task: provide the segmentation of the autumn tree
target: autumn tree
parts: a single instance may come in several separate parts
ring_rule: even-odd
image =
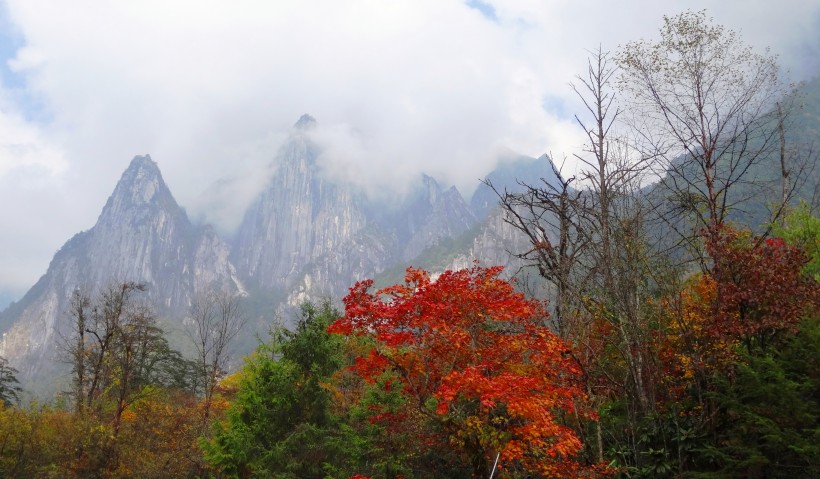
[[[814,312],[818,302],[818,286],[816,281],[803,275],[801,270],[808,259],[804,251],[798,247],[789,245],[781,238],[770,238],[760,241],[756,238],[741,234],[728,227],[723,227],[718,233],[718,243],[707,242],[707,249],[716,262],[713,275],[717,288],[717,297],[712,306],[714,318],[712,326],[714,334],[736,338],[750,351],[757,348],[764,350],[773,346],[784,332],[796,332],[801,319]]]
[[[72,477],[71,465],[75,457],[74,446],[77,442],[75,423],[71,413],[53,406],[32,403],[25,408],[11,407],[0,402],[0,476],[13,478],[32,477]]]
[[[712,284],[712,293],[697,308],[704,320],[697,334],[697,345],[716,345],[732,354],[732,360],[708,371],[694,369],[690,384],[706,391],[708,400],[700,403],[690,416],[700,418],[698,426],[708,439],[691,458],[692,469],[702,471],[712,477],[815,477],[818,473],[818,448],[816,439],[820,426],[820,400],[817,393],[820,382],[817,360],[820,349],[820,323],[817,309],[820,298],[820,285],[812,273],[817,262],[815,255],[809,256],[801,246],[816,247],[818,240],[817,220],[805,210],[796,210],[787,216],[786,226],[774,230],[784,238],[768,238],[764,240],[724,227],[720,232],[721,244],[707,246],[724,250],[713,255],[721,260],[710,275],[704,275],[699,282]],[[709,359],[714,360],[718,355],[710,354]]]
[[[399,420],[414,411],[427,426],[427,440],[431,447],[456,451],[462,461],[460,465],[476,478],[490,477],[497,459],[501,468],[511,471],[522,470],[548,477],[566,475],[577,477],[592,472],[594,468],[577,461],[582,442],[562,420],[571,421],[577,416],[588,417],[591,413],[582,407],[584,393],[580,385],[580,372],[569,347],[546,326],[546,312],[542,303],[526,299],[507,282],[499,278],[501,267],[485,268],[477,266],[467,270],[447,271],[434,280],[423,270],[408,269],[404,283],[371,292],[373,281],[358,282],[345,298],[345,315],[328,328],[331,332],[373,338],[376,347],[355,362],[354,369],[369,382],[376,382],[386,374],[392,375],[394,385],[406,399],[408,408],[405,414],[389,413],[381,419]]]
[[[542,278],[556,285],[556,331],[576,348],[588,395],[598,405],[614,393],[622,394],[633,421],[655,411],[654,382],[658,373],[652,357],[652,325],[647,300],[662,281],[658,276],[668,270],[659,267],[663,262],[647,238],[651,211],[643,196],[642,186],[654,158],[638,151],[621,119],[623,113],[613,84],[618,70],[610,54],[599,49],[591,53],[586,72],[578,76],[571,86],[585,108],[575,118],[587,138],[581,151],[574,155],[580,166],[576,177],[565,179],[556,170],[557,184],[520,181],[526,188],[524,192],[499,194],[508,222],[523,232],[530,241],[531,250],[513,253],[535,264]],[[595,424],[595,456],[602,461],[605,444],[600,422]],[[613,371],[608,366],[612,361],[625,366],[622,371]]]
[[[158,386],[148,386],[146,390],[130,405],[123,416],[122,426],[118,436],[119,453],[117,467],[108,473],[108,477],[149,477],[178,478],[209,477],[210,472],[204,465],[203,453],[199,446],[201,423],[200,407],[196,395],[190,391]]]

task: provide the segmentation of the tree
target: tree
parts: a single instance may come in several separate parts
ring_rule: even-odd
[[[186,331],[196,350],[200,386],[203,397],[203,429],[208,422],[214,391],[225,372],[230,358],[229,345],[247,322],[247,317],[242,308],[240,297],[226,292],[210,291],[195,299],[189,313],[190,322]]]
[[[0,400],[4,405],[9,406],[19,401],[19,394],[22,390],[17,379],[16,375],[18,371],[14,368],[10,366],[5,358],[0,357]]]
[[[279,329],[273,331],[271,341],[260,345],[256,352],[246,359],[246,363],[239,374],[239,389],[227,413],[227,422],[216,425],[212,439],[203,444],[207,460],[219,471],[231,477],[251,477],[300,478],[325,477],[326,467],[337,467],[346,460],[336,453],[334,438],[338,436],[331,410],[331,394],[327,383],[340,366],[341,352],[341,339],[328,334],[326,328],[338,315],[327,303],[319,308],[305,303],[295,331]]]
[[[817,314],[820,300],[820,285],[817,281],[817,248],[820,237],[817,220],[804,206],[786,215],[785,227],[776,227],[774,231],[785,239],[769,238],[762,242],[730,230],[721,232],[726,243],[720,247],[726,251],[716,256],[727,264],[715,268],[715,293],[725,296],[722,302],[710,301],[702,308],[711,318],[712,326],[703,329],[708,341],[720,340],[725,343],[728,338],[736,343],[734,363],[720,368],[708,378],[712,383],[711,396],[717,404],[710,413],[712,425],[711,441],[694,460],[695,464],[710,477],[817,477],[820,472],[818,437],[820,430],[820,318]]]
[[[191,391],[149,386],[149,390],[130,405],[123,417],[123,423],[119,436],[120,453],[116,471],[111,472],[110,477],[148,477],[179,478],[208,477],[208,470],[202,467],[203,459],[199,444],[201,418],[196,395]]]
[[[74,320],[70,337],[65,340],[64,347],[72,367],[75,407],[78,421],[86,426],[91,439],[76,446],[78,461],[86,471],[115,470],[118,466],[118,440],[126,411],[133,404],[152,390],[147,386],[156,385],[178,387],[185,387],[185,378],[190,376],[192,369],[179,353],[170,348],[152,310],[138,299],[138,294],[145,291],[145,285],[132,282],[111,284],[94,299],[87,293],[77,290],[72,299],[70,312]]]
[[[763,353],[749,354],[741,350],[741,358],[729,374],[719,375],[715,395],[721,406],[714,442],[706,447],[697,459],[700,470],[712,471],[708,477],[722,478],[745,477],[790,478],[814,478],[820,476],[820,443],[817,439],[820,434],[820,330],[820,317],[814,316],[803,321],[798,332],[785,338],[780,347]]]
[[[75,423],[70,413],[60,408],[47,405],[29,404],[27,408],[8,407],[0,402],[0,477],[75,477],[70,469],[74,459],[73,445],[76,444]]]
[[[531,245],[528,251],[511,253],[521,259],[528,265],[536,268],[540,276],[554,285],[553,313],[550,318],[556,332],[565,338],[570,336],[573,325],[569,323],[580,306],[579,302],[589,278],[583,271],[581,263],[589,247],[590,234],[581,218],[582,192],[573,190],[572,185],[576,178],[565,178],[559,169],[550,163],[558,185],[543,180],[541,185],[518,180],[526,191],[519,193],[497,191],[490,181],[484,181],[499,196],[501,205],[505,212],[504,221],[524,233]]]
[[[582,442],[561,420],[592,415],[582,407],[584,395],[580,385],[580,372],[569,347],[546,326],[546,311],[542,303],[526,299],[507,282],[499,278],[502,267],[484,268],[477,266],[467,270],[447,271],[434,280],[425,271],[408,269],[405,282],[370,293],[373,281],[367,280],[356,284],[345,298],[345,315],[328,328],[331,332],[373,338],[375,346],[368,355],[356,359],[354,370],[372,384],[389,375],[387,386],[399,390],[408,403],[406,411],[381,415],[382,420],[403,420],[409,416],[424,421],[427,440],[435,449],[456,451],[461,459],[460,467],[470,471],[474,478],[490,477],[497,457],[501,468],[513,471],[518,469],[546,476],[591,474],[595,468],[576,461]]]
[[[791,210],[784,216],[782,225],[776,225],[773,232],[775,236],[782,238],[789,244],[801,248],[806,253],[808,260],[803,269],[803,273],[816,281],[820,281],[820,217],[814,216],[807,203],[802,203],[797,207]]]
[[[575,118],[587,137],[582,151],[575,155],[581,166],[578,176],[579,190],[569,187],[576,178],[565,179],[556,171],[559,183],[538,185],[520,181],[526,188],[523,193],[506,193],[499,195],[509,223],[529,237],[532,249],[516,255],[532,261],[543,278],[556,285],[556,331],[576,348],[583,371],[587,393],[597,405],[615,390],[622,394],[633,421],[655,410],[653,379],[658,375],[651,357],[652,328],[647,300],[661,282],[660,274],[667,271],[647,238],[649,210],[640,187],[653,158],[641,153],[623,132],[627,130],[621,120],[622,113],[613,84],[618,71],[609,54],[599,49],[591,53],[586,74],[578,76],[571,86],[586,109]],[[595,422],[596,460],[603,461],[604,439],[600,423]],[[611,362],[625,365],[624,371],[608,371]]]
[[[722,338],[730,338],[742,341],[750,353],[754,347],[763,351],[777,344],[776,340],[785,332],[795,333],[801,320],[816,309],[820,290],[816,281],[802,274],[802,270],[808,259],[804,251],[798,247],[789,245],[781,238],[768,238],[762,241],[757,238],[743,235],[728,227],[724,226],[707,243],[707,250],[715,263],[712,277],[716,283],[717,293],[712,305],[711,333]]]
[[[740,187],[749,180],[747,174],[753,166],[766,158],[776,145],[778,137],[778,122],[767,121],[767,115],[783,92],[778,77],[778,67],[774,56],[757,53],[742,43],[736,32],[711,23],[704,12],[688,11],[673,17],[665,17],[660,40],[629,42],[618,55],[620,90],[628,97],[631,110],[640,122],[634,130],[642,136],[644,146],[653,156],[663,159],[663,184],[674,194],[676,203],[695,216],[696,229],[706,229],[716,236],[718,226],[725,222],[729,211],[748,197],[740,194]],[[699,236],[681,232],[695,244]]]
[[[142,387],[153,384],[168,385],[179,385],[180,379],[177,369],[182,369],[183,376],[189,367],[179,353],[170,348],[151,308],[138,301],[137,295],[147,290],[144,284],[131,282],[123,282],[108,286],[95,301],[86,293],[78,291],[73,295],[71,311],[74,321],[72,336],[65,344],[73,370],[74,394],[78,412],[89,410],[100,411],[106,400],[113,399],[116,403],[114,418],[115,425],[125,408],[135,397]]]

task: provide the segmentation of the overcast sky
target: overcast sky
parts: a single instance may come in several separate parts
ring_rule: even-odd
[[[716,22],[741,32],[745,41],[759,48],[769,46],[796,80],[818,73],[820,2],[803,0],[637,1],[563,0],[371,0],[75,1],[6,0],[0,10],[0,290],[20,296],[42,275],[55,251],[75,233],[91,228],[118,178],[134,155],[151,153],[178,201],[195,219],[204,216],[228,229],[238,222],[241,207],[261,185],[279,143],[302,113],[311,113],[322,126],[318,133],[328,152],[322,163],[336,176],[358,180],[374,191],[424,171],[469,195],[478,178],[492,169],[499,152],[510,150],[535,157],[548,151],[558,156],[577,151],[582,141],[571,117],[579,109],[567,84],[585,67],[586,49],[612,49],[631,40],[655,38],[664,15],[706,8]],[[237,191],[233,201],[213,195],[213,183],[226,177]]]

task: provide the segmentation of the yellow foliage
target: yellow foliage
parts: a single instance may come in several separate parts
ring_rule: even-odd
[[[725,335],[715,334],[713,308],[717,298],[717,288],[714,279],[708,276],[698,275],[692,279],[677,297],[665,298],[661,301],[663,311],[667,312],[665,336],[661,349],[661,359],[665,368],[663,380],[673,393],[688,386],[698,377],[726,367],[736,360],[735,350],[738,340],[727,340]]]

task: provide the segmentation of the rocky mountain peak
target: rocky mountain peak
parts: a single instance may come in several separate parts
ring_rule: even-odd
[[[135,214],[140,215],[146,210],[162,210],[174,216],[184,215],[164,181],[157,165],[148,155],[134,157],[117,184],[112,194],[109,198],[99,218],[98,223],[105,223],[109,220],[121,220],[125,217]]]
[[[181,321],[193,299],[204,292],[214,290],[235,293],[245,291],[228,259],[229,247],[210,227],[196,228],[190,223],[185,212],[176,202],[164,181],[157,165],[149,155],[135,157],[121,177],[94,227],[76,235],[62,247],[53,259],[46,273],[16,306],[14,311],[0,314],[0,324],[6,323],[0,349],[0,356],[12,358],[23,386],[29,389],[37,377],[54,377],[60,367],[55,354],[59,338],[64,336],[72,321],[67,313],[73,291],[80,289],[91,294],[115,282],[132,281],[145,283],[148,288],[147,299],[159,314],[173,322]],[[48,389],[46,382],[39,382],[41,388]]]
[[[127,168],[122,175],[118,186],[121,190],[125,188],[132,192],[139,193],[143,202],[150,202],[157,190],[157,188],[162,181],[161,173],[156,163],[151,159],[150,155],[144,155],[134,157]]]
[[[315,118],[308,114],[303,114],[294,125],[294,128],[298,130],[309,130],[315,128],[317,122],[316,122]]]
[[[437,181],[432,177],[422,173],[423,194],[423,198],[426,203],[430,205],[434,205],[437,203],[439,195],[441,194],[441,188]]]

